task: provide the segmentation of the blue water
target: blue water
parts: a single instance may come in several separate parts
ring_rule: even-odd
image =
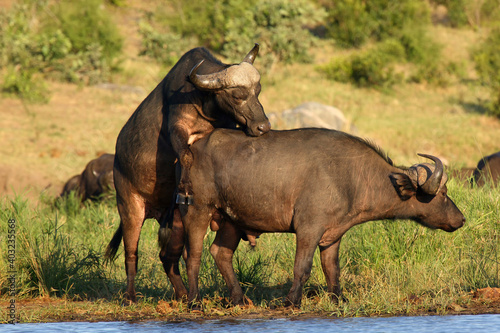
[[[437,316],[415,317],[365,318],[299,319],[249,320],[218,320],[190,321],[177,323],[153,321],[143,322],[77,322],[5,325],[0,325],[0,331],[13,332],[76,332],[80,333],[91,332],[166,332],[171,333],[200,332],[228,332],[232,333],[243,332],[247,333],[268,332],[384,332],[392,333],[399,332],[430,332],[434,333],[449,332],[455,333],[474,332],[500,332],[500,315],[464,315],[462,316]]]

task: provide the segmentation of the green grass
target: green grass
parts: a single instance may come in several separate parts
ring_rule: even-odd
[[[341,251],[341,285],[347,301],[337,305],[331,302],[324,290],[325,284],[318,253],[315,257],[312,274],[306,286],[304,295],[313,290],[317,296],[313,298],[304,297],[301,311],[345,316],[411,313],[421,308],[443,314],[452,303],[466,302],[462,297],[479,288],[499,286],[500,188],[464,188],[452,179],[448,183],[450,195],[467,218],[466,226],[453,233],[429,230],[411,221],[382,221],[370,222],[353,228],[344,236]],[[19,299],[46,296],[75,300],[94,301],[97,307],[103,301],[119,304],[123,295],[125,284],[122,247],[115,263],[104,264],[103,253],[118,224],[119,219],[112,197],[101,204],[89,203],[80,208],[72,196],[55,206],[46,197],[35,207],[20,195],[10,199],[4,199],[0,205],[0,220],[5,222],[10,218],[16,219],[16,238],[17,294]],[[295,250],[295,237],[291,234],[263,234],[254,249],[245,242],[239,245],[233,264],[246,294],[256,305],[267,308],[281,305],[282,298],[287,294],[293,275],[293,265]],[[139,270],[136,284],[141,304],[155,304],[160,300],[172,300],[173,292],[157,255],[156,233],[159,225],[153,220],[146,220],[141,235]],[[200,274],[200,290],[212,308],[225,307],[221,297],[227,296],[227,288],[209,253],[205,251]],[[0,244],[2,256],[0,267],[1,294],[6,295],[8,291],[7,278],[6,241]],[[210,231],[205,239],[206,249],[215,235]],[[2,223],[0,232],[7,235],[7,223]],[[185,278],[184,265],[181,271]]]

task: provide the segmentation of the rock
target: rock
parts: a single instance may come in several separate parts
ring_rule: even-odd
[[[312,127],[334,129],[357,134],[357,128],[345,118],[344,114],[338,109],[334,107],[314,102],[307,102],[292,109],[286,110],[279,114],[275,113],[267,114],[273,129],[288,129]]]

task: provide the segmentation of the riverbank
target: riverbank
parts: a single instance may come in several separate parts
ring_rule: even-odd
[[[288,318],[301,319],[364,316],[368,317],[446,315],[461,315],[500,314],[500,288],[484,288],[471,293],[452,303],[442,308],[430,308],[426,309],[417,307],[418,299],[407,300],[417,306],[411,306],[404,311],[392,313],[356,314],[343,314],[339,312],[310,311],[294,308],[273,308],[250,305],[243,307],[227,307],[215,306],[206,301],[203,310],[188,310],[184,304],[175,301],[141,302],[131,306],[122,306],[117,303],[104,300],[88,301],[71,301],[64,298],[44,297],[16,300],[16,314],[20,323],[85,321],[89,322],[112,321],[135,321],[156,320],[174,322],[211,319],[265,319]],[[2,312],[9,307],[10,300],[1,299],[0,304]],[[313,303],[320,301],[316,296],[308,300]]]

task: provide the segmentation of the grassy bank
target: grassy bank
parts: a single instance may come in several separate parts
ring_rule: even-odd
[[[295,249],[294,234],[264,234],[254,250],[245,242],[240,245],[235,256],[234,266],[247,295],[255,305],[249,309],[227,308],[225,283],[206,250],[199,282],[205,301],[204,315],[226,316],[279,311],[284,315],[303,314],[346,316],[359,316],[433,313],[443,314],[452,311],[464,311],[473,306],[472,292],[480,288],[497,287],[499,283],[500,189],[485,188],[475,189],[464,188],[453,180],[448,181],[450,195],[467,218],[466,226],[454,233],[430,230],[410,221],[380,221],[368,223],[351,229],[344,237],[341,252],[341,285],[348,301],[335,305],[324,291],[325,284],[318,253],[315,257],[312,274],[307,284],[301,310],[288,310],[281,308],[282,297],[286,295],[292,279]],[[103,263],[104,249],[118,224],[118,217],[112,197],[102,204],[88,203],[81,210],[76,200],[70,197],[54,206],[51,199],[42,199],[34,208],[33,203],[19,196],[3,200],[0,207],[1,233],[6,235],[9,227],[6,221],[15,218],[16,246],[15,264],[18,313],[20,321],[68,320],[72,318],[86,320],[103,317],[107,320],[119,318],[170,318],[195,316],[183,304],[172,302],[173,292],[157,256],[156,234],[158,226],[154,220],[147,220],[141,233],[139,272],[136,284],[140,297],[139,305],[127,309],[120,306],[125,284],[122,252],[115,263]],[[2,301],[9,302],[7,241],[0,244],[2,258],[0,262]],[[45,299],[50,306],[34,306],[30,299],[43,304]],[[210,244],[215,234],[207,233],[206,246]],[[71,313],[73,317],[64,317],[63,313]],[[483,305],[488,309],[488,300]]]

